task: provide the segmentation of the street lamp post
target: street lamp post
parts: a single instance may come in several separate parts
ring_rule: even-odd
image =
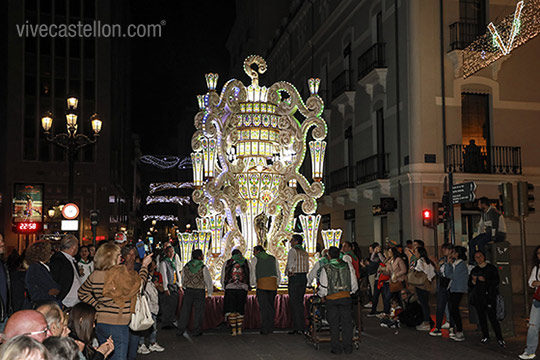
[[[93,139],[83,134],[77,134],[77,108],[79,99],[72,96],[67,98],[66,123],[67,133],[60,133],[53,136],[50,131],[53,121],[53,114],[49,111],[41,118],[41,123],[45,133],[47,141],[55,144],[67,150],[68,160],[68,201],[73,202],[74,178],[74,169],[75,155],[79,149],[96,142],[99,136],[102,126],[102,121],[96,112],[90,118],[93,131]]]

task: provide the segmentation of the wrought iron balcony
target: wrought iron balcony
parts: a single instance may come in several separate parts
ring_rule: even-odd
[[[354,188],[353,179],[353,172],[354,168],[352,167],[346,166],[331,172],[329,180],[330,188],[330,192],[332,192],[348,188]]]
[[[364,159],[357,162],[356,167],[356,173],[355,184],[361,184],[366,183],[378,179],[383,179],[388,177],[388,167],[389,153],[384,153],[382,154],[377,154]]]
[[[499,174],[513,174],[517,175],[522,174],[521,151],[521,147],[499,146],[492,146],[488,147],[484,146],[455,144],[453,145],[448,145],[446,149],[447,172],[476,173]]]
[[[377,43],[373,45],[358,58],[358,81],[364,77],[370,72],[375,69],[387,67],[386,63],[385,50],[385,43]]]
[[[473,23],[460,22],[456,22],[450,25],[450,46],[451,50],[460,50],[464,49],[471,43],[480,35],[482,34],[482,30],[479,24]]]
[[[353,72],[350,70],[345,70],[339,74],[332,82],[332,100],[336,99],[340,95],[347,91],[354,91],[354,83],[352,80],[352,76]]]

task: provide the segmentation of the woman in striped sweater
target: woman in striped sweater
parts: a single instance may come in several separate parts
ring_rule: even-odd
[[[95,307],[97,311],[97,318],[96,333],[99,343],[104,343],[111,335],[114,342],[115,349],[110,358],[112,360],[125,360],[127,356],[129,339],[129,324],[131,315],[134,310],[136,296],[140,289],[141,283],[148,277],[148,266],[151,261],[151,255],[147,255],[142,262],[142,267],[139,273],[128,269],[123,265],[119,265],[121,254],[120,249],[116,244],[108,243],[100,247],[96,253],[94,260],[95,271],[89,276],[78,292],[80,300]]]

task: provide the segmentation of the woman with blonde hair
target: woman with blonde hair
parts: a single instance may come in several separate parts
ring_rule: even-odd
[[[49,266],[47,265],[52,255],[52,249],[51,244],[47,241],[37,241],[31,245],[26,251],[26,261],[30,264],[26,273],[25,280],[26,287],[31,301],[35,307],[47,302],[53,301],[58,303],[58,299],[56,297],[59,293],[61,289],[60,285],[55,282],[52,277]]]
[[[48,360],[49,356],[48,352],[44,345],[34,339],[27,336],[22,335],[12,338],[0,347],[0,360]]]
[[[129,325],[131,314],[134,310],[136,297],[141,288],[141,284],[148,277],[148,266],[151,261],[151,255],[147,255],[143,260],[141,269],[139,273],[132,270],[128,270],[126,266],[120,265],[121,252],[120,247],[112,243],[106,243],[97,250],[94,260],[95,271],[90,275],[78,291],[79,299],[97,309],[97,317],[96,334],[100,344],[105,343],[110,336],[114,342],[114,351],[110,359],[114,360],[127,359],[129,339]]]

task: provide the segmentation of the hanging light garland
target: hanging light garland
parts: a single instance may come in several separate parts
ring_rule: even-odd
[[[157,167],[161,169],[168,169],[176,167],[179,169],[184,169],[191,168],[191,158],[187,157],[183,158],[172,156],[166,156],[162,157],[150,155],[144,155],[140,157],[140,162],[147,164]]]
[[[147,196],[146,201],[146,205],[148,205],[156,203],[169,203],[176,204],[180,205],[189,204],[190,200],[190,197],[186,196]]]
[[[167,221],[178,222],[178,220],[179,220],[177,216],[167,215],[143,215],[143,221],[153,220],[160,221]]]
[[[193,188],[193,183],[191,182],[163,182],[161,183],[151,183],[149,186],[149,194],[153,194],[160,191],[175,189],[182,189],[184,188],[189,189]]]

